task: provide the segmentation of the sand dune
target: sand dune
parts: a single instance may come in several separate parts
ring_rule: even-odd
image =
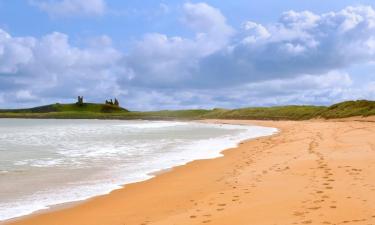
[[[170,225],[212,224],[217,225],[332,224],[375,224],[375,122],[339,121],[274,122],[270,121],[209,121],[230,123],[255,124],[276,127],[282,130],[279,134],[242,143],[238,148],[225,151],[225,157],[211,160],[196,161],[162,174],[151,180],[129,185],[108,195],[95,198],[68,208],[46,212],[6,223],[18,225]]]

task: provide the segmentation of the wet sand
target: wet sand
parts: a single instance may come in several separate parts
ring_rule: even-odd
[[[199,160],[163,173],[148,181],[127,185],[122,189],[114,191],[108,195],[97,197],[70,207],[29,216],[5,223],[15,225],[187,225],[202,224],[225,225],[326,224],[375,224],[375,118],[369,118],[363,121],[352,120],[338,121],[304,121],[300,122],[280,121],[208,121],[241,124],[255,124],[279,128],[281,132],[273,136],[251,140],[241,144],[236,148],[224,151],[224,157],[208,160]]]

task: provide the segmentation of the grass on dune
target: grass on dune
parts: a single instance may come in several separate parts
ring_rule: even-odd
[[[320,116],[327,119],[334,118],[343,118],[357,116],[362,116],[366,117],[368,116],[375,115],[375,101],[359,100],[357,101],[349,101],[336,104],[333,105],[327,108],[321,112],[319,116]]]
[[[284,120],[297,120],[310,119],[317,115],[321,111],[325,109],[325,107],[317,106],[280,106],[276,107],[263,107],[245,108],[232,110],[216,109],[209,113],[203,117],[210,118],[233,119],[261,119]]]

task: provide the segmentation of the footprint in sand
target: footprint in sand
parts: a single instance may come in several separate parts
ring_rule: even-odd
[[[241,196],[236,195],[234,196],[233,197],[232,201],[238,201],[240,197]]]
[[[295,214],[292,215],[297,216],[302,216],[306,213],[302,212],[297,212],[299,211],[293,213]]]
[[[355,220],[350,221],[352,222],[364,222],[368,220],[365,219],[357,219]]]

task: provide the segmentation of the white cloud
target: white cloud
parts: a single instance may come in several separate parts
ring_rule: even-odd
[[[371,7],[360,6],[356,7],[349,7],[341,11],[318,15],[308,12],[285,12],[277,23],[265,25],[251,24],[252,29],[262,27],[269,32],[266,38],[260,38],[252,33],[247,35],[246,31],[239,35],[240,41],[232,40],[230,49],[224,49],[201,60],[197,77],[205,76],[208,80],[201,80],[203,85],[234,85],[245,82],[254,82],[279,78],[297,77],[301,74],[322,74],[334,70],[347,68],[353,65],[374,61],[375,53],[372,47],[375,34],[375,11]],[[348,29],[347,21],[353,18],[361,18],[352,23]],[[344,33],[340,28],[347,27]]]
[[[280,22],[286,26],[292,29],[309,29],[313,28],[317,26],[320,19],[320,16],[308,11],[296,12],[292,10],[293,11],[288,11],[283,13],[280,19]]]
[[[0,73],[16,73],[18,70],[18,66],[26,64],[32,61],[33,55],[32,51],[29,49],[35,45],[35,38],[12,38],[9,34],[4,31],[0,29]]]
[[[128,65],[135,76],[131,80],[139,85],[154,86],[163,86],[178,85],[182,84],[184,80],[189,80],[194,76],[193,71],[196,70],[200,59],[206,57],[227,46],[233,33],[233,29],[227,24],[225,18],[218,9],[212,7],[204,3],[191,4],[187,2],[184,6],[184,23],[197,32],[195,38],[169,37],[167,35],[156,33],[145,35],[141,40],[136,43],[127,60]]]
[[[15,96],[17,100],[22,101],[32,101],[37,99],[35,95],[34,97],[30,92],[31,91],[25,90],[20,90],[16,92]]]
[[[85,48],[80,48],[72,46],[67,35],[57,32],[46,35],[39,39],[33,38],[26,38],[12,37],[4,31],[0,30],[1,37],[0,40],[0,59],[4,57],[7,60],[0,60],[0,89],[9,96],[13,94],[18,101],[32,100],[36,100],[41,96],[47,96],[52,99],[65,99],[80,94],[84,94],[95,93],[99,96],[116,95],[121,92],[117,80],[118,76],[126,71],[121,64],[124,55],[113,47],[108,37],[99,37],[90,41],[92,45]]]
[[[229,25],[228,25],[225,17],[220,10],[209,5],[205,3],[185,3],[183,7],[184,11],[184,15],[183,20],[186,24],[196,32],[196,39],[197,45],[201,45],[200,46],[201,51],[207,51],[207,54],[209,54],[224,47],[228,44],[229,40],[234,34],[234,29]]]
[[[282,48],[283,48],[288,52],[293,55],[297,55],[304,52],[306,49],[305,47],[299,44],[286,43]]]
[[[47,12],[50,16],[54,17],[67,16],[93,16],[104,15],[106,8],[106,4],[105,0],[47,0],[28,0],[31,4],[37,7],[41,10]]]
[[[243,34],[244,37],[242,42],[246,44],[246,43],[251,44],[257,42],[261,40],[264,40],[270,37],[271,35],[267,29],[263,26],[254,22],[250,21],[245,21],[242,26],[244,31]]]
[[[205,54],[199,48],[194,40],[186,39],[179,37],[168,37],[165,35],[155,33],[146,35],[142,40],[137,43],[127,59],[128,65],[133,71],[136,71],[136,75],[135,79],[145,85],[148,84],[153,86],[159,83],[162,85],[170,85],[171,83],[178,82],[184,77],[189,75],[188,72],[190,68],[194,67],[200,54]]]
[[[225,16],[221,12],[221,11],[205,3],[185,3],[183,7],[185,13],[183,18],[185,23],[196,31],[206,33],[214,33],[222,35],[230,35],[233,33],[233,29],[228,25],[227,25]]]

